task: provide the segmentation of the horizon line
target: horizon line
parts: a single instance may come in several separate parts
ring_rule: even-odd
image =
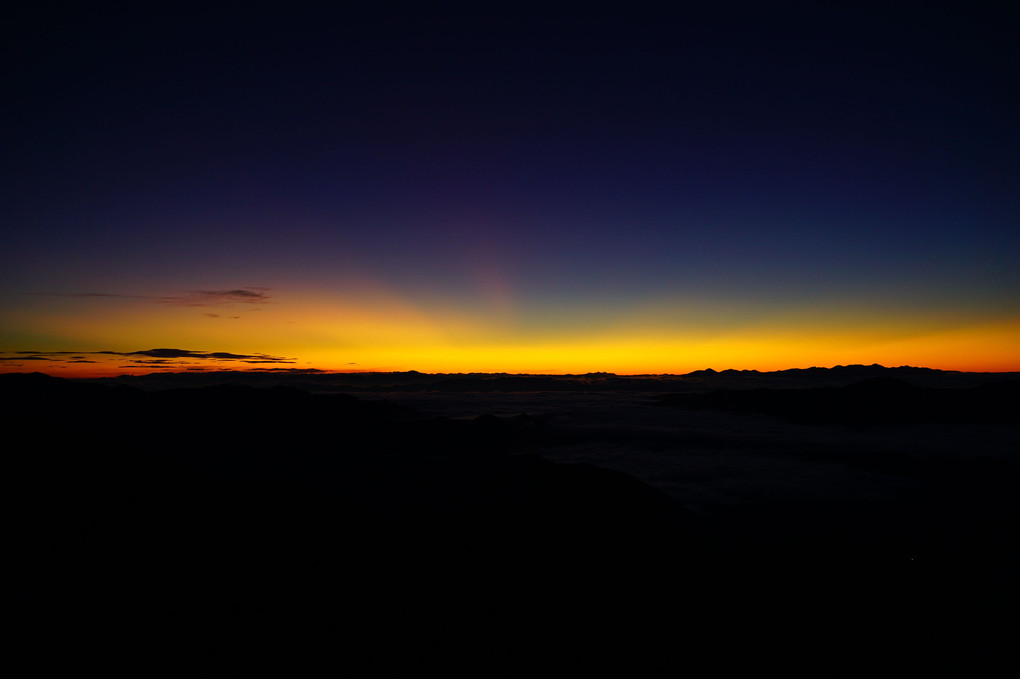
[[[226,369],[156,370],[139,373],[116,373],[89,375],[61,375],[55,371],[49,372],[38,370],[0,370],[0,374],[39,374],[54,378],[82,380],[99,379],[140,378],[163,375],[195,376],[200,375],[318,375],[322,376],[337,375],[383,375],[468,376],[549,377],[683,377],[705,374],[768,374],[812,370],[829,370],[859,368],[965,374],[1001,374],[1020,373],[1020,370],[983,370],[973,371],[937,368],[910,365],[888,366],[876,363],[871,364],[852,363],[827,366],[812,365],[805,367],[793,367],[768,370],[741,368],[716,369],[711,367],[698,369],[683,373],[620,373],[607,371],[569,372],[560,373],[546,372],[538,373],[532,372],[481,371],[459,372],[426,372],[413,369],[403,370],[374,370],[306,368]]]

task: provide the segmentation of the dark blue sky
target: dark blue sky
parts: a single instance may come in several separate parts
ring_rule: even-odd
[[[0,336],[5,349],[52,348],[75,339],[53,316],[97,313],[43,308],[60,295],[169,295],[192,289],[270,288],[280,303],[294,299],[294,316],[316,312],[296,299],[354,300],[380,292],[443,320],[449,313],[525,342],[546,332],[564,338],[571,327],[613,335],[625,321],[639,334],[739,325],[755,314],[826,331],[844,324],[870,327],[914,317],[912,333],[951,333],[991,325],[1013,338],[1020,308],[1020,228],[1017,11],[998,5],[941,8],[931,5],[734,4],[712,10],[582,12],[514,7],[468,14],[424,8],[317,12],[284,5],[79,7],[42,3],[5,13],[2,193],[5,252],[0,300],[11,312]]]

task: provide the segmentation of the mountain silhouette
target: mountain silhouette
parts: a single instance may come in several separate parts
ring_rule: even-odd
[[[927,460],[867,451],[831,452],[832,461],[894,473],[909,491],[881,503],[764,500],[701,517],[630,475],[589,464],[558,464],[528,452],[537,446],[567,445],[537,417],[485,415],[465,420],[431,416],[397,403],[283,387],[228,384],[150,390],[34,374],[0,375],[9,428],[6,458],[13,518],[8,545],[14,557],[8,592],[22,654],[39,669],[73,669],[85,662],[166,667],[285,668],[323,655],[332,667],[394,669],[435,666],[619,668],[630,671],[680,652],[687,666],[745,670],[769,661],[811,666],[869,666],[888,656],[936,663],[950,656],[990,658],[1011,648],[1014,626],[994,622],[1020,600],[1013,573],[1020,564],[1020,475],[1012,463],[986,460]],[[1017,385],[1006,382],[968,389],[930,389],[884,375],[838,388],[758,389],[660,395],[659,406],[767,413],[807,423],[871,426],[951,417],[981,423],[1010,415]]]
[[[935,388],[914,386],[888,373],[839,387],[776,389],[767,388],[718,390],[703,393],[665,394],[657,397],[660,404],[694,409],[712,409],[736,412],[777,415],[802,423],[872,426],[902,423],[1000,423],[1011,424],[1020,423],[1020,411],[1012,405],[1020,401],[1020,381],[1008,381],[986,384],[968,388]]]

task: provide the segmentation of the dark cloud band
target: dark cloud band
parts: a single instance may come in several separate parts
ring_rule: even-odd
[[[33,295],[55,297],[84,298],[103,298],[149,300],[155,302],[169,305],[202,307],[213,306],[222,306],[234,304],[257,304],[269,302],[272,297],[269,293],[270,288],[258,287],[245,287],[225,290],[195,290],[187,291],[180,295],[139,295],[96,292],[74,293],[28,293]]]
[[[65,360],[69,354],[74,354],[73,362],[95,362],[84,358],[88,356],[104,356],[133,358],[134,365],[174,365],[183,362],[197,361],[258,363],[279,364],[293,364],[297,359],[261,354],[248,354],[218,351],[214,352],[169,348],[155,348],[153,349],[123,352],[109,350],[90,352],[45,351],[33,352],[0,352],[0,362],[13,363],[24,361],[54,361]]]

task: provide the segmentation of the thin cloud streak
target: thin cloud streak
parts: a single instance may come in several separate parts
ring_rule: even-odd
[[[0,363],[16,367],[23,362],[38,361],[43,362],[100,363],[85,357],[116,357],[118,361],[129,358],[129,365],[118,365],[123,368],[178,366],[187,366],[196,361],[211,364],[233,363],[254,364],[294,364],[297,359],[258,353],[249,354],[219,351],[214,352],[169,348],[155,348],[153,349],[123,352],[109,350],[89,352],[76,351],[10,352],[0,352]],[[72,359],[65,358],[70,354],[74,355]]]
[[[141,356],[158,359],[187,359],[259,362],[286,363],[295,360],[282,357],[276,357],[263,354],[240,354],[228,352],[211,352],[187,350],[170,348],[158,348],[154,349],[125,352],[106,351],[94,352],[100,354],[124,356]]]
[[[180,295],[139,295],[95,292],[75,293],[66,293],[62,292],[52,293],[33,292],[28,294],[38,296],[76,298],[99,298],[149,300],[155,302],[168,305],[197,307],[226,306],[236,304],[254,304],[269,303],[273,297],[269,294],[269,288],[259,287],[246,287],[224,290],[194,290],[186,291]]]

